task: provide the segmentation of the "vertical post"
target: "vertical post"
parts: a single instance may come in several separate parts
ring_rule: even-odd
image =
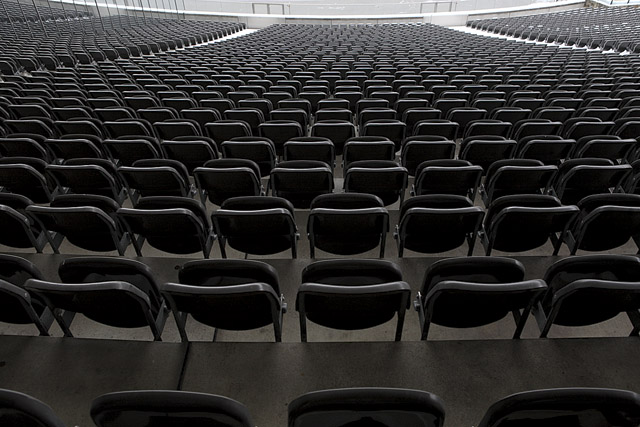
[[[52,11],[51,5],[49,1],[50,0],[46,0],[48,7],[52,14],[53,19],[55,27],[56,27],[56,32],[60,32],[59,31],[57,23],[57,20],[53,14],[53,9]]]
[[[151,18],[152,22],[154,18],[153,15],[152,7],[150,1],[151,0],[147,0],[150,14],[151,16]]]
[[[4,2],[5,1],[0,1],[0,3],[1,3],[5,13],[6,13],[8,19],[13,31],[15,37],[18,38],[18,34],[16,30],[13,22]]]
[[[64,16],[65,16],[65,20],[68,24],[70,31],[71,29],[71,24],[69,18],[69,17],[66,13],[66,11],[64,6],[64,2],[62,0],[60,1]]]
[[[91,27],[93,30],[94,34],[98,34],[97,33],[95,26],[94,27],[93,22],[91,22]],[[85,10],[86,8],[87,12],[89,11],[88,4],[87,5],[87,0],[84,0]]]
[[[72,3],[74,7],[74,10],[76,14],[76,18],[80,21],[82,29],[83,34],[85,33],[85,29],[84,22],[83,18],[81,18],[78,12],[77,6],[75,0],[73,0]]]
[[[18,4],[24,19],[25,23],[25,24],[29,30],[30,33],[33,38],[34,35],[30,25],[26,15],[19,0],[18,0]]]
[[[140,1],[140,5],[142,12],[143,16],[143,20],[146,26],[146,16],[144,11],[144,7],[142,1],[143,0],[138,0]]]
[[[176,8],[177,19],[179,20],[180,18],[178,7],[177,0],[174,0],[174,1]]]
[[[103,22],[97,1],[98,0],[94,0],[94,3],[96,7],[96,11],[98,15],[98,17],[100,21],[101,26],[104,32],[106,32],[106,30],[104,26],[104,22]]]

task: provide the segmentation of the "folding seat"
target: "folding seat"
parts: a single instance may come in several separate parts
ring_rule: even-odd
[[[269,176],[272,170],[275,166],[277,157],[275,147],[272,141],[267,138],[259,137],[252,137],[239,137],[226,141],[221,144],[221,150],[224,157],[227,158],[246,159],[254,161],[259,167],[261,176]]]
[[[265,255],[278,253],[291,248],[292,258],[297,258],[297,241],[299,237],[294,217],[294,207],[288,200],[277,197],[247,196],[227,199],[222,203],[221,208],[212,214],[214,229],[218,237],[222,257],[226,259],[226,245],[245,254]]]
[[[92,320],[109,326],[121,328],[137,328],[146,326],[150,328],[155,341],[160,341],[162,332],[168,313],[163,301],[155,299],[158,292],[153,282],[153,288],[139,284],[149,279],[142,277],[149,272],[147,267],[137,261],[122,259],[99,258],[73,259],[64,261],[59,268],[59,274],[63,283],[56,283],[33,279],[29,279],[25,286],[28,290],[40,296],[52,311],[59,310],[59,315],[55,317],[66,337],[72,337],[71,324],[77,312]],[[80,262],[77,269],[75,262]]]
[[[442,136],[450,140],[455,140],[459,126],[457,123],[448,120],[436,119],[432,119],[430,120],[423,120],[416,123],[413,129],[413,135],[418,136],[422,135],[429,136]]]
[[[332,170],[335,165],[335,148],[332,141],[327,138],[319,137],[296,137],[286,142],[283,147],[283,160],[315,160],[325,162]]]
[[[628,118],[624,118],[618,119],[614,122],[615,124],[614,128],[609,133],[614,134],[624,139],[633,138],[637,139],[640,135],[640,118],[634,117],[630,117]]]
[[[406,124],[401,121],[393,119],[376,119],[374,120],[370,120],[363,126],[362,135],[367,136],[373,136],[386,137],[396,145],[396,151],[400,149],[401,143],[405,136],[406,130]]]
[[[221,120],[208,123],[205,126],[206,134],[215,141],[219,148],[223,142],[238,137],[247,137],[252,135],[252,131],[250,126],[246,122],[238,120]]]
[[[356,136],[356,127],[351,122],[338,120],[328,120],[330,121],[316,122],[311,128],[311,136],[328,138],[333,142],[335,149],[337,155],[342,154],[345,142],[350,138]]]
[[[221,118],[225,111],[235,108],[235,103],[229,99],[207,99],[199,101],[199,103],[201,108],[210,108],[215,110],[220,114]]]
[[[616,116],[619,110],[616,108],[608,108],[604,106],[599,106],[589,105],[576,110],[575,115],[577,117],[593,117],[598,118],[602,121],[612,121]]]
[[[363,98],[356,102],[355,115],[356,117],[360,117],[360,113],[364,110],[368,108],[390,108],[390,104],[387,100],[379,98]]]
[[[49,139],[45,140],[45,147],[51,152],[51,157],[60,161],[67,159],[82,158],[93,158],[97,159],[104,158],[104,155],[100,149],[99,146],[90,140],[88,135],[83,135],[87,138],[74,138],[74,135],[65,135],[64,139]]]
[[[410,288],[408,284],[402,281],[402,274],[398,266],[388,261],[355,259],[353,260],[327,260],[312,263],[302,271],[302,283],[298,290],[296,301],[296,309],[300,314],[301,342],[307,342],[307,320],[325,327],[342,330],[353,330],[364,329],[384,324],[397,315],[395,340],[400,342],[404,322],[405,312],[409,308]]]
[[[189,182],[189,177],[187,169],[184,165],[177,161],[169,159],[144,159],[135,161],[132,166],[122,166],[117,169],[118,174],[121,178],[127,189],[130,198],[135,204],[139,197],[156,196],[177,196],[188,197],[193,195],[193,189]]]
[[[493,162],[506,159],[511,159],[515,152],[517,144],[515,140],[507,140],[502,137],[496,136],[478,136],[474,137],[465,138],[460,145],[459,159],[468,161],[475,165],[481,166],[485,173]]]
[[[187,119],[170,119],[162,122],[157,122],[153,124],[154,130],[160,140],[173,140],[179,137],[188,136],[194,136],[192,137],[202,136],[198,123]]]
[[[407,125],[407,134],[413,135],[415,132],[415,125],[421,121],[426,120],[435,120],[440,119],[441,115],[441,111],[437,109],[429,107],[423,107],[419,108],[412,108],[405,110],[402,117],[402,121]]]
[[[34,119],[41,118],[52,119],[52,114],[51,109],[48,105],[32,104],[13,104],[11,105],[7,105],[6,109],[14,118],[19,120],[24,118],[29,119],[29,118]]]
[[[108,155],[115,164],[126,166],[131,166],[138,160],[160,158],[162,157],[159,145],[153,137],[149,139],[140,137],[125,138],[120,139],[110,140],[103,141],[103,147]]]
[[[443,137],[414,136],[406,138],[403,142],[400,155],[401,159],[401,165],[407,169],[409,176],[416,176],[416,169],[424,161],[444,159],[453,159],[455,152],[456,146],[454,142]]]
[[[562,206],[561,201],[552,195],[512,195],[500,197],[492,202],[488,209],[480,235],[487,257],[494,249],[506,252],[522,252],[531,250],[542,246],[550,239],[554,245],[554,256],[558,253],[562,240],[562,236],[566,235],[568,228],[577,216],[579,209],[575,206]],[[561,233],[558,240],[556,233]]]
[[[563,123],[570,118],[575,114],[576,110],[572,108],[568,108],[557,106],[544,106],[536,109],[532,114],[532,119],[538,119],[553,120],[558,121]]]
[[[260,182],[260,171],[258,166],[255,162],[245,159],[218,159],[206,162],[203,167],[196,168],[193,173],[197,187],[202,199],[202,203],[205,203],[207,196],[212,203],[220,206],[227,199],[232,197],[247,196],[259,196],[264,193]]]
[[[31,119],[9,120],[4,120],[3,125],[9,133],[28,133],[40,135],[46,138],[52,138],[56,136],[53,126],[53,122],[49,123],[45,123],[44,119],[40,118],[41,119]]]
[[[282,327],[282,318],[288,307],[280,291],[278,273],[273,267],[263,262],[248,260],[204,260],[187,262],[180,269],[178,275],[178,283],[166,283],[161,286],[162,292],[171,307],[183,342],[189,342],[185,326],[189,314],[199,322],[215,328],[213,338],[214,342],[219,329],[239,331],[259,328],[273,324],[276,343],[281,341]]]
[[[557,172],[557,166],[545,166],[540,160],[526,159],[508,159],[496,161],[489,166],[486,173],[485,183],[480,188],[480,194],[484,203],[488,207],[497,198],[508,195],[521,194],[545,194],[548,187]]]
[[[568,158],[574,147],[577,141],[569,139],[565,139],[557,135],[541,135],[539,136],[532,136],[521,138],[518,142],[516,149],[515,158],[530,159],[540,160],[543,164],[558,165],[565,159]]]
[[[146,120],[153,125],[157,122],[161,122],[167,120],[173,119],[177,119],[178,117],[176,110],[172,108],[162,107],[152,107],[150,108],[140,109],[136,111],[137,115],[142,119]]]
[[[115,139],[122,137],[136,138],[140,136],[149,137],[155,137],[151,124],[145,120],[141,119],[131,120],[124,120],[120,119],[113,122],[109,121],[104,122],[103,125],[105,132],[110,138]]]
[[[40,172],[32,166],[24,163],[2,163],[0,166],[0,186],[6,192],[14,193],[24,195],[36,203],[48,203],[53,197],[54,190],[47,181],[43,174],[44,170]],[[42,166],[47,165],[43,162]]]
[[[575,117],[566,121],[563,130],[563,136],[568,139],[575,139],[577,140],[585,136],[594,135],[607,135],[616,123],[612,122],[601,121],[595,118]]]
[[[567,160],[559,166],[558,174],[550,189],[550,194],[556,195],[564,204],[575,204],[585,197],[590,195],[604,193],[610,193],[612,188],[616,188],[632,171],[632,167],[628,164],[622,165],[615,165],[610,159],[585,158],[580,159],[573,159]]]
[[[270,118],[272,120],[282,120],[293,121],[299,123],[305,134],[306,130],[309,123],[309,115],[304,109],[298,108],[279,108],[271,111]]]
[[[284,109],[301,109],[310,117],[313,113],[311,102],[307,99],[299,98],[291,98],[293,99],[288,99],[281,101],[277,104],[277,110]],[[272,114],[271,119],[280,119],[280,117],[277,118],[273,116],[273,113],[276,109],[272,110]]]
[[[48,242],[48,237],[45,231],[40,228],[26,212],[26,207],[34,203],[28,198],[19,194],[5,193],[0,193],[0,223],[2,231],[0,235],[0,244],[11,247],[18,248],[33,248],[40,254]]]
[[[120,208],[117,212],[118,217],[122,222],[131,237],[137,256],[142,256],[142,248],[145,241],[151,246],[162,251],[174,254],[190,254],[202,251],[204,257],[208,259],[215,236],[209,223],[204,205],[198,201],[186,197],[164,196],[142,197],[136,205],[136,209]]]
[[[147,391],[128,391],[111,393],[100,396],[94,400],[91,406],[91,416],[97,427],[140,427],[144,426],[157,427],[171,423],[177,423],[183,425],[201,424],[206,425],[213,425],[222,423],[231,427],[251,427],[255,425],[247,408],[239,402],[222,396],[184,391],[172,391],[151,390]]]
[[[487,112],[486,110],[476,108],[472,107],[458,107],[451,109],[445,114],[445,119],[459,124],[458,130],[459,136],[457,134],[456,137],[464,135],[467,131],[467,125],[475,121],[485,119]]]
[[[199,125],[201,133],[203,133],[206,127],[206,124],[209,123],[214,122],[221,119],[220,113],[216,110],[212,108],[200,107],[185,109],[180,111],[180,116],[190,121],[195,121]]]
[[[171,140],[165,140],[161,142],[161,148],[166,158],[174,160],[179,162],[186,167],[188,173],[192,175],[195,168],[203,166],[207,161],[220,158],[215,143],[207,137],[197,136],[184,136]]]
[[[408,180],[408,173],[406,169],[393,161],[387,160],[361,160],[350,162],[345,172],[344,188],[346,192],[365,193],[373,194],[380,197],[386,207],[399,200],[402,203]]]
[[[295,208],[308,209],[313,199],[317,196],[323,194],[332,193],[334,188],[333,175],[331,168],[324,162],[313,160],[294,160],[292,161],[284,161],[278,164],[271,172],[271,182],[272,192],[274,196],[283,198],[291,202]]]
[[[530,109],[526,109],[521,107],[503,107],[495,109],[490,115],[489,119],[500,120],[514,124],[522,120],[528,119],[532,112]]]
[[[316,425],[323,425],[334,421],[339,425],[360,424],[365,422],[374,425],[385,425],[389,427],[397,427],[403,425],[414,427],[440,427],[444,421],[444,407],[439,397],[433,394],[422,391],[403,389],[379,388],[351,388],[317,391],[305,394],[297,398],[290,403],[288,409],[289,427],[310,427]]]
[[[126,197],[127,193],[117,176],[116,168],[109,160],[103,159],[79,158],[65,161],[63,165],[47,165],[46,169],[46,173],[58,188],[58,193],[63,194],[69,192],[77,194],[96,194],[111,198],[119,204],[123,202]]]
[[[440,110],[442,113],[442,117],[446,118],[450,111],[455,109],[468,107],[468,101],[463,99],[438,99],[433,103],[433,107]]]
[[[482,223],[484,212],[481,208],[473,206],[472,201],[463,196],[453,195],[425,195],[411,198],[405,201],[400,208],[400,218],[393,237],[397,240],[399,258],[402,258],[405,248],[420,253],[436,253],[445,252],[459,247],[467,241],[468,247],[467,256],[472,255],[477,234]]]
[[[0,138],[0,154],[4,157],[31,157],[41,159],[48,162],[48,161],[52,160],[50,155],[40,143],[34,139],[23,137],[7,137],[5,138]]]
[[[580,213],[570,230],[564,235],[564,240],[573,256],[578,249],[588,251],[602,251],[614,249],[624,245],[632,238],[638,247],[637,236],[640,231],[640,195],[634,194],[595,194],[584,198],[577,203]]]
[[[49,236],[48,240],[55,253],[59,253],[59,247],[65,237],[72,244],[85,250],[102,252],[117,250],[119,254],[123,255],[130,242],[129,238],[123,231],[115,216],[115,212],[121,206],[111,198],[104,196],[84,194],[78,195],[59,195],[47,206],[30,205],[24,210],[32,217],[41,229],[47,231]]]
[[[310,257],[315,259],[315,249],[317,248],[330,253],[342,255],[351,255],[363,253],[380,246],[380,258],[384,257],[384,252],[389,220],[389,214],[380,198],[371,194],[343,193],[320,195],[312,201],[310,208],[311,212],[307,223],[307,233],[310,243]]]
[[[562,122],[556,122],[546,119],[526,119],[515,123],[512,129],[512,139],[518,141],[527,136],[550,135],[559,135],[561,131],[563,124]]]
[[[242,121],[248,124],[250,128],[253,135],[258,135],[258,127],[260,124],[265,122],[265,118],[263,114],[260,110],[253,108],[236,108],[234,109],[226,110],[223,115],[226,120],[231,120]]]
[[[259,135],[270,139],[275,145],[277,155],[282,155],[284,143],[293,138],[306,136],[306,128],[303,128],[298,122],[289,120],[271,120],[259,125]]]
[[[0,389],[0,422],[8,427],[28,426],[47,427],[65,427],[64,423],[56,414],[51,407],[39,400],[29,395],[15,391],[4,389]]]
[[[116,106],[109,106],[111,107],[98,108],[94,107],[93,111],[97,118],[104,122],[109,121],[116,121],[122,119],[126,119],[131,120],[136,118],[136,114],[134,110],[128,107]]]
[[[382,107],[368,107],[361,110],[360,111],[357,117],[357,121],[360,127],[361,131],[367,122],[371,120],[386,119],[395,119],[397,114],[396,110],[390,108]]]
[[[462,160],[444,159],[442,160],[431,160],[422,162],[416,169],[416,177],[412,194],[417,196],[428,194],[453,194],[465,196],[473,201],[483,174],[483,170],[481,166],[473,165],[469,161]]]
[[[351,162],[362,160],[394,160],[395,156],[395,144],[391,141],[384,137],[374,136],[363,136],[351,138],[345,143],[343,151],[343,164],[346,169]]]
[[[467,328],[483,326],[499,321],[512,313],[516,327],[512,338],[519,339],[531,311],[547,289],[543,280],[524,280],[525,273],[523,265],[515,259],[499,257],[481,257],[442,259],[432,264],[427,270],[414,304],[418,312],[422,332],[421,339],[426,341],[431,324],[457,328]]]
[[[534,420],[542,425],[552,425],[558,423],[566,423],[578,426],[584,426],[598,424],[610,424],[611,420],[616,420],[616,424],[627,426],[637,423],[640,413],[640,395],[630,391],[599,388],[562,388],[528,391],[511,395],[496,402],[489,408],[477,427],[495,427],[513,423],[517,424]]]
[[[570,157],[575,158],[600,158],[609,159],[616,163],[620,160],[625,159],[629,156],[631,152],[637,146],[637,140],[632,138],[623,139],[617,136],[609,135],[588,135],[579,139]]]

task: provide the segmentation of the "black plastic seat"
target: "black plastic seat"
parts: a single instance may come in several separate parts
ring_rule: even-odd
[[[64,165],[57,165],[53,164],[46,167],[46,173],[57,185],[59,194],[69,192],[79,194],[95,194],[109,197],[121,204],[126,197],[127,193],[117,176],[115,168],[111,162],[105,159],[81,159],[68,160]]]
[[[64,423],[48,405],[37,399],[26,394],[15,391],[4,389],[0,389],[0,422],[3,426],[10,427],[65,427]]]
[[[299,237],[294,216],[294,207],[288,200],[277,197],[247,196],[245,197],[236,197],[225,200],[220,209],[215,212],[211,216],[219,242],[222,257],[226,258],[226,244],[236,250],[249,254],[264,255],[278,253],[290,248],[293,258],[297,258],[297,241]]]
[[[434,253],[445,252],[463,245],[466,241],[468,245],[468,256],[472,255],[477,235],[482,223],[484,212],[480,207],[475,207],[469,199],[463,196],[453,195],[425,195],[410,198],[403,203],[400,209],[400,218],[394,234],[398,247],[398,256],[402,258],[405,248],[420,253]]]
[[[545,195],[512,195],[498,198],[488,207],[481,236],[486,255],[490,255],[494,249],[506,252],[519,252],[528,251],[543,246],[550,238],[554,246],[554,256],[558,253],[562,240],[579,211],[575,205],[563,206],[556,197]],[[561,233],[559,239],[555,234]]]
[[[484,185],[479,189],[485,206],[489,207],[493,200],[506,195],[521,194],[544,194],[557,171],[557,167],[548,165],[546,167],[541,161],[530,159],[509,159],[505,160],[499,160],[491,164],[487,171]]]
[[[50,206],[41,206],[33,205],[26,208],[26,212],[35,219],[41,228],[49,233],[49,242],[55,253],[59,253],[59,246],[65,236],[70,243],[83,249],[91,251],[118,251],[119,255],[123,255],[130,242],[129,236],[124,233],[114,214],[119,209],[120,205],[110,198],[104,196],[86,195],[69,195],[59,196],[51,202]]]
[[[208,258],[215,236],[209,222],[204,205],[198,201],[189,198],[169,196],[154,196],[140,199],[136,205],[136,209],[122,208],[117,211],[117,216],[124,224],[131,237],[135,249],[138,256],[142,256],[142,247],[145,241],[155,248],[166,252],[180,254],[189,254],[202,251],[204,258]]]
[[[401,159],[401,165],[406,168],[410,176],[416,176],[417,167],[424,161],[446,159],[454,159],[456,146],[454,141],[450,141],[443,137],[412,136],[407,138],[403,141],[400,155]]]
[[[494,427],[518,425],[524,423],[537,426],[562,424],[579,426],[614,425],[625,427],[630,427],[638,424],[640,417],[640,395],[630,391],[598,388],[562,388],[530,391],[514,394],[498,401],[489,408],[477,427]]]
[[[0,186],[4,188],[4,191],[24,195],[36,203],[47,203],[53,199],[53,189],[51,189],[44,175],[40,172],[30,165],[20,163],[14,164],[10,163],[8,164],[0,164]]]
[[[53,314],[40,298],[25,291],[24,284],[29,279],[43,279],[43,275],[33,263],[20,257],[11,255],[0,255],[0,298],[3,309],[0,313],[0,322],[15,324],[26,324],[33,323],[37,328],[41,336],[49,336],[48,331],[53,321]]]
[[[380,258],[384,258],[385,243],[389,225],[389,214],[380,198],[371,194],[343,193],[320,195],[312,201],[310,208],[311,210],[307,224],[307,233],[310,243],[310,257],[315,258],[315,248],[331,253],[342,255],[352,255],[366,252],[380,246]]]
[[[465,196],[473,201],[483,174],[482,166],[474,165],[465,160],[445,159],[443,160],[433,160],[422,162],[416,169],[416,177],[412,193],[417,196],[428,194],[452,194]]]
[[[471,258],[455,258],[440,260],[430,265],[425,274],[421,289],[417,296],[414,306],[419,315],[422,332],[422,341],[427,339],[431,324],[457,328],[467,328],[483,326],[499,321],[512,313],[516,326],[513,339],[519,338],[531,311],[547,289],[544,280],[524,280],[525,272],[523,264],[515,259],[498,257],[473,257]]]
[[[253,160],[259,167],[261,177],[268,177],[275,166],[277,157],[276,150],[274,143],[267,138],[259,137],[238,137],[222,143],[221,148],[222,153],[225,158],[244,159]]]
[[[405,168],[390,160],[360,160],[349,163],[348,167],[345,172],[344,184],[344,188],[347,193],[363,193],[372,194],[379,197],[383,202],[385,206],[389,206],[399,200],[402,204],[408,181],[408,173]]]
[[[230,427],[255,427],[247,407],[236,401],[222,396],[184,391],[172,391],[152,390],[150,391],[128,391],[111,393],[100,396],[93,401],[91,407],[91,416],[95,424],[99,427],[161,427],[169,424]]]
[[[625,244],[632,238],[639,248],[637,239],[640,232],[640,195],[615,193],[611,194],[598,194],[586,197],[579,201],[577,206],[581,211],[575,222],[564,236],[564,240],[573,256],[578,250],[595,251],[601,251],[614,249]]]
[[[178,283],[166,283],[162,285],[162,291],[172,309],[183,342],[188,341],[185,325],[189,314],[198,322],[215,328],[213,338],[215,342],[218,330],[250,330],[273,324],[276,343],[281,341],[282,327],[282,317],[288,307],[280,291],[277,271],[271,266],[263,262],[250,260],[204,260],[202,261],[190,261],[183,265],[178,274]]]
[[[35,222],[30,215],[26,213],[26,207],[33,204],[30,199],[22,195],[10,193],[0,193],[0,244],[15,248],[29,248],[33,247],[38,253],[42,253],[44,248],[49,241],[49,237],[46,231],[41,229]]]
[[[309,427],[328,424],[344,426],[370,425],[392,427],[442,427],[445,415],[443,402],[436,395],[422,391],[403,389],[377,388],[350,388],[318,391],[305,394],[297,398],[290,403],[288,408],[289,418],[288,427]]]
[[[400,341],[404,322],[405,312],[409,308],[410,290],[409,285],[403,281],[400,269],[391,262],[379,260],[326,260],[313,263],[305,268],[302,273],[302,283],[297,291],[296,308],[300,315],[301,342],[307,342],[306,320],[326,327],[343,330],[355,330],[368,328],[386,323],[397,315],[397,322],[394,340]]]
[[[139,197],[158,196],[175,196],[188,197],[193,195],[193,189],[189,181],[189,176],[186,167],[178,161],[167,159],[145,159],[134,162],[133,166],[122,166],[117,169],[118,174],[124,183],[128,191],[130,198],[135,204]]]
[[[619,165],[615,165],[610,159],[586,158],[580,159],[571,159],[564,162],[559,168],[557,176],[552,185],[550,193],[555,195],[565,204],[575,204],[585,197],[596,194],[610,193],[611,189],[615,188],[632,172],[632,168],[629,164]]]
[[[333,174],[330,167],[323,162],[310,160],[281,161],[271,172],[271,184],[273,196],[280,197],[290,201],[295,208],[308,209],[312,201],[316,196],[333,192],[334,186]]]

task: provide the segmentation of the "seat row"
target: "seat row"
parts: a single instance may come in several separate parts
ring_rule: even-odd
[[[288,404],[288,427],[311,427],[319,425],[378,425],[388,427],[442,427],[445,420],[445,405],[436,394],[412,389],[362,387],[325,390],[310,392],[298,397]],[[91,404],[91,416],[96,427],[160,427],[171,423],[183,425],[238,427],[255,427],[249,409],[241,403],[223,396],[183,391],[146,390],[114,392],[97,397]],[[539,425],[548,425],[559,420],[577,427],[586,427],[615,420],[616,425],[634,426],[640,417],[640,396],[632,391],[598,388],[562,388],[527,391],[508,396],[492,404],[479,422],[478,427],[496,427],[510,423],[535,421]],[[34,422],[43,427],[65,427],[64,423],[48,405],[28,395],[16,391],[0,389],[0,421],[8,427],[21,427]]]
[[[203,205],[194,199],[172,196],[150,196],[139,199],[135,208],[124,208],[108,197],[93,195],[59,195],[47,206],[35,205],[24,196],[0,192],[1,244],[16,248],[32,248],[41,253],[48,243],[57,254],[64,239],[73,245],[89,251],[103,252],[116,251],[122,256],[131,243],[139,257],[145,243],[158,250],[174,254],[192,254],[200,251],[208,259],[214,242],[218,240],[221,256],[226,259],[228,248],[247,254],[265,256],[290,250],[293,258],[297,257],[297,243],[300,238],[293,205],[284,198],[269,196],[230,197],[209,218]],[[486,211],[476,206],[465,196],[436,194],[412,197],[401,205],[399,221],[394,233],[400,258],[406,249],[419,253],[436,254],[456,249],[467,243],[467,254],[472,256],[478,236],[488,256],[495,250],[510,253],[531,251],[551,242],[555,256],[565,243],[570,252],[615,250],[633,241],[637,246],[640,230],[640,195],[610,193],[587,196],[575,205],[564,205],[554,196],[537,194],[509,195],[496,198]],[[318,250],[335,255],[357,255],[379,248],[379,257],[384,258],[389,222],[389,213],[380,197],[365,193],[337,193],[316,196],[311,202],[306,228],[312,259]]]
[[[58,271],[61,282],[47,281],[31,262],[17,256],[1,255],[0,260],[0,296],[6,309],[0,317],[3,322],[36,325],[41,335],[47,335],[54,317],[66,337],[72,337],[71,326],[75,315],[79,313],[94,321],[117,328],[149,327],[155,340],[160,341],[169,310],[173,313],[182,341],[189,341],[185,324],[189,317],[214,329],[214,342],[219,329],[242,331],[273,325],[275,341],[281,341],[283,317],[288,307],[280,288],[277,270],[264,262],[248,260],[211,260],[189,261],[179,268],[177,283],[157,283],[149,267],[138,261],[122,258],[89,257],[69,258],[60,263]],[[553,264],[542,279],[525,280],[525,269],[519,261],[510,258],[496,257],[451,258],[438,261],[428,267],[413,306],[418,313],[422,341],[427,339],[431,325],[458,328],[478,327],[490,324],[512,315],[515,323],[513,339],[519,338],[529,317],[533,313],[540,329],[540,337],[546,338],[553,324],[573,327],[598,324],[624,312],[631,323],[631,337],[640,333],[640,261],[636,256],[600,255],[565,258]],[[395,341],[401,341],[406,311],[411,307],[411,288],[403,279],[400,268],[388,260],[344,260],[316,261],[304,268],[294,307],[299,314],[301,342],[307,342],[307,322],[338,330],[358,330],[382,325],[396,317]]]

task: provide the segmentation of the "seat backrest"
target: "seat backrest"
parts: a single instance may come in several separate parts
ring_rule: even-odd
[[[493,404],[486,412],[478,427],[504,427],[529,422],[533,419],[538,421],[543,425],[552,425],[558,423],[565,425],[585,426],[590,425],[609,425],[613,419],[617,425],[630,427],[636,425],[640,419],[640,396],[634,392],[620,390],[588,388],[568,388],[564,389],[556,389],[538,390],[519,393],[509,396]]]
[[[48,405],[28,395],[15,391],[4,389],[0,389],[0,423],[7,426],[38,427],[65,427],[65,425]]]
[[[218,425],[226,427],[255,427],[247,408],[239,402],[225,397],[201,393],[178,391],[154,391],[135,391],[111,393],[99,397],[94,400],[91,407],[91,416],[96,425],[100,427],[121,427],[137,425],[144,425],[150,427],[159,427],[171,422],[183,425],[199,424],[206,425]]]
[[[345,426],[351,424],[367,423],[373,425],[384,425],[390,427],[441,427],[444,422],[444,407],[441,400],[436,395],[422,391],[403,389],[373,388],[352,388],[344,389],[326,390],[308,393],[299,397],[291,402],[288,407],[289,427],[307,427],[329,424]]]

